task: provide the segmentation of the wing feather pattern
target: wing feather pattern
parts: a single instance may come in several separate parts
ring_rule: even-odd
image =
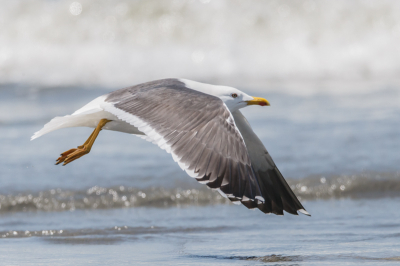
[[[240,131],[246,145],[251,162],[251,165],[254,171],[258,181],[264,201],[265,202],[259,202],[256,207],[266,213],[272,213],[280,215],[283,215],[283,210],[289,213],[297,215],[297,210],[307,215],[309,215],[291,189],[278,169],[261,141],[253,131],[245,118],[239,110],[232,113],[236,125]],[[255,207],[255,203],[253,202],[245,207]]]
[[[145,134],[144,138],[158,145],[163,149],[172,154],[174,160],[191,176],[210,187],[224,193],[231,201],[244,203],[242,204],[251,209],[264,203],[263,191],[258,182],[259,178],[253,170],[251,161],[244,141],[229,110],[219,98],[187,88],[185,84],[175,79],[166,79],[146,83],[118,90],[108,94],[103,106],[104,110],[133,125]]]

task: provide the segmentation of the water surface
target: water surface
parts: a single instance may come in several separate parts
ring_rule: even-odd
[[[251,107],[244,111],[255,130],[265,144],[281,171],[312,217],[288,215],[282,216],[268,215],[229,203],[217,193],[206,188],[183,173],[167,153],[137,137],[122,133],[102,131],[90,154],[64,167],[53,165],[59,153],[83,143],[92,130],[85,128],[62,129],[30,142],[30,136],[52,117],[71,113],[92,99],[114,88],[99,89],[83,87],[47,88],[31,90],[29,86],[3,85],[0,89],[0,167],[0,243],[1,249],[0,260],[9,265],[29,265],[34,261],[43,265],[133,264],[194,265],[342,265],[395,265],[399,263],[400,216],[398,212],[400,184],[398,160],[400,141],[398,131],[399,112],[397,102],[399,98],[398,90],[387,88],[378,93],[351,95],[318,94],[313,96],[298,96],[241,88],[251,94],[268,98],[272,107]]]

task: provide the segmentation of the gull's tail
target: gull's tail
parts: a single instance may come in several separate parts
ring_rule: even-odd
[[[51,121],[44,125],[44,127],[40,130],[34,133],[35,134],[31,137],[31,141],[43,135],[58,129],[69,127],[72,127],[76,126],[77,122],[77,116],[68,115],[66,116],[53,118]]]
[[[33,140],[43,135],[58,129],[72,127],[90,127],[95,128],[100,120],[103,118],[107,118],[110,114],[105,113],[100,106],[106,96],[100,96],[73,113],[72,115],[68,115],[60,117],[56,117],[46,124],[44,126],[42,129],[34,133],[34,135],[30,138]]]

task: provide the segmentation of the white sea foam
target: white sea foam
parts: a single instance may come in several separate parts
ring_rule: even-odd
[[[4,83],[34,83],[44,85],[79,85],[86,84],[119,87],[164,77],[181,77],[212,82],[265,88],[266,83],[279,90],[274,82],[284,80],[296,85],[285,87],[287,91],[297,93],[312,93],[318,90],[346,93],[358,87],[362,93],[378,86],[353,86],[366,80],[386,84],[399,84],[398,79],[400,68],[400,2],[395,0],[359,1],[349,0],[329,1],[187,1],[182,0],[160,1],[151,0],[141,1],[117,1],[81,0],[75,2],[63,1],[12,1],[0,0],[0,26],[2,30],[0,37],[0,80]],[[311,88],[316,82],[323,85]]]
[[[4,213],[26,211],[71,211],[81,209],[106,209],[136,207],[151,207],[164,208],[180,206],[191,206],[196,205],[201,206],[217,204],[232,204],[229,200],[215,192],[204,187],[200,189],[166,189],[161,187],[143,188],[126,187],[122,186],[114,187],[103,187],[96,186],[83,190],[71,190],[53,189],[34,193],[30,192],[21,192],[4,195],[0,194],[0,214]],[[291,188],[301,200],[352,198],[360,199],[394,197],[398,197],[400,189],[399,173],[378,173],[370,172],[353,175],[332,176],[326,179],[327,183],[321,183],[319,176],[308,177],[296,180],[289,179],[288,182]],[[306,210],[300,210],[300,212],[307,214]]]

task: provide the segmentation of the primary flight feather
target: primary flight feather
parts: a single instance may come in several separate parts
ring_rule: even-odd
[[[249,105],[270,105],[266,99],[250,96],[239,90],[231,87],[211,85],[183,79],[164,79],[145,83],[115,91],[97,98],[72,114],[67,116],[54,118],[31,137],[34,139],[57,129],[69,127],[91,127],[96,128],[84,144],[61,154],[56,163],[65,165],[88,153],[101,129],[118,131],[138,135],[166,150],[188,175],[216,190],[235,203],[241,203],[248,208],[257,208],[266,213],[283,214],[283,210],[292,214],[299,212],[309,215],[288,185],[260,140],[253,131],[239,109]]]

